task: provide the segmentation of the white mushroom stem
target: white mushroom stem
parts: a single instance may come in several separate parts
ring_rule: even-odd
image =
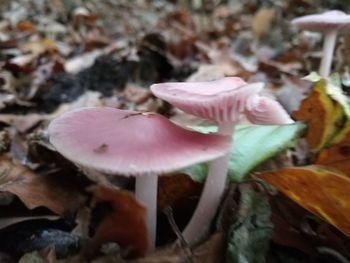
[[[142,202],[146,205],[147,211],[147,222],[149,237],[150,242],[149,251],[153,251],[155,249],[156,235],[157,213],[157,199],[158,179],[158,175],[149,175],[145,176],[140,176],[136,177],[135,189],[135,193],[136,199]]]
[[[323,77],[327,77],[330,73],[333,55],[336,41],[337,31],[335,30],[331,30],[327,32],[326,33],[324,37],[323,52],[323,53],[319,71],[319,74]]]
[[[208,230],[213,219],[216,213],[223,195],[226,183],[226,179],[227,175],[230,152],[228,151],[225,155],[210,162],[208,173],[203,190],[195,211],[190,221],[184,230],[182,234],[185,240],[190,244],[194,244],[199,241]],[[234,131],[235,123],[220,123],[218,133],[225,135],[232,136]]]

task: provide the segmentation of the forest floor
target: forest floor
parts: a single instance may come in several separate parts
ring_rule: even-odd
[[[321,33],[299,30],[289,22],[294,18],[331,9],[350,10],[345,1],[324,1],[294,0],[282,1],[205,1],[85,0],[77,1],[55,0],[49,1],[5,0],[0,7],[0,262],[195,262],[283,263],[312,262],[350,262],[350,159],[349,111],[345,102],[350,91],[350,35],[338,35],[331,71],[338,73],[325,80],[314,75],[307,80],[302,78],[318,70],[322,47]],[[198,245],[174,244],[190,217],[200,196],[204,179],[203,170],[190,169],[159,178],[157,251],[137,258],[145,252],[133,248],[134,243],[125,240],[138,240],[147,235],[129,220],[130,213],[121,213],[117,208],[128,203],[134,217],[142,217],[144,210],[133,197],[118,189],[133,191],[133,179],[105,175],[80,167],[61,156],[49,142],[47,127],[51,121],[65,112],[83,107],[103,106],[162,114],[182,126],[207,126],[213,123],[184,113],[155,97],[149,89],[150,84],[173,81],[210,81],[235,75],[248,82],[265,82],[264,94],[276,98],[297,123],[289,127],[273,126],[265,128],[249,126],[248,120],[242,118],[237,133],[244,143],[236,142],[240,157],[229,168],[230,183],[210,232]],[[248,166],[239,168],[237,162]]]

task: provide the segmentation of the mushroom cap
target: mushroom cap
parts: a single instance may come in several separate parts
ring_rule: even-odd
[[[291,23],[298,26],[299,28],[312,31],[318,31],[322,32],[331,30],[344,31],[350,30],[350,16],[343,12],[338,10],[333,10],[318,14],[308,15],[293,19]]]
[[[226,136],[222,136],[211,134],[203,134],[177,126],[166,118],[156,113],[141,113],[133,111],[120,110],[108,107],[92,107],[90,108],[83,108],[63,114],[51,122],[48,128],[50,141],[62,155],[76,163],[109,174],[119,174],[132,176],[158,174],[174,171],[196,163],[212,160],[223,155],[229,150],[230,138]]]
[[[253,95],[248,99],[246,109],[246,115],[249,121],[255,124],[262,124],[266,125],[271,124],[289,124],[294,122],[289,115],[279,103],[275,100],[271,98],[257,95]]]
[[[240,78],[236,77],[227,77],[222,79],[208,82],[174,82],[155,84],[151,86],[152,92],[158,97],[168,102],[187,113],[208,119],[214,120],[220,123],[225,122],[232,122],[236,121],[239,114],[244,111],[247,98],[253,94],[257,93],[263,89],[264,83],[256,83],[248,84]]]

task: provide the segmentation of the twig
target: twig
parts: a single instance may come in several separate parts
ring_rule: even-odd
[[[173,215],[173,211],[171,207],[170,206],[166,206],[163,210],[163,212],[167,217],[169,223],[178,240],[180,245],[184,250],[186,254],[187,258],[189,262],[193,263],[192,257],[193,255],[191,249],[186,241],[182,235],[181,232],[176,223]]]

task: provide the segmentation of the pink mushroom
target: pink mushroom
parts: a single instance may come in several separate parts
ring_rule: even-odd
[[[258,124],[286,124],[294,122],[289,115],[277,101],[271,98],[263,96],[256,95],[252,95],[247,101],[246,109],[245,114],[248,119],[253,123]]]
[[[155,113],[142,113],[105,107],[84,108],[66,113],[51,122],[48,129],[51,142],[62,155],[80,165],[110,174],[117,174],[136,177],[136,183],[135,190],[137,198],[145,204],[148,210],[148,221],[151,249],[155,247],[156,221],[157,175],[177,170],[193,164],[208,161],[223,155],[228,151],[230,139],[224,136],[202,134],[182,128],[174,124],[164,117]]]
[[[262,123],[268,122],[287,123],[293,122],[283,108],[278,106],[276,101],[256,95],[263,89],[264,83],[256,83],[248,84],[240,78],[234,77],[228,77],[219,80],[208,82],[167,83],[155,84],[151,86],[152,92],[158,97],[167,101],[185,112],[198,116],[216,121],[218,125],[218,133],[232,137],[236,123],[238,120],[240,113],[247,111],[251,121]],[[183,236],[187,242],[194,243],[199,240],[210,224],[217,210],[224,191],[229,159],[229,152],[227,154],[212,161],[209,166],[208,174],[202,194],[196,209],[190,221],[183,232]],[[266,118],[262,115],[266,114],[272,115]]]
[[[341,11],[337,10],[333,10],[318,14],[308,15],[293,19],[291,23],[298,26],[299,28],[312,31],[316,31],[323,32],[325,36],[324,37],[323,54],[320,66],[319,73],[321,76],[326,77],[328,76],[330,72],[333,54],[336,40],[337,32],[346,31],[350,31],[350,16]]]

